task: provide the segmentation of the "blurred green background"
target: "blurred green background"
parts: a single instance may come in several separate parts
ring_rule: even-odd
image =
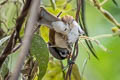
[[[102,38],[98,39],[101,43],[103,45],[107,48],[109,52],[106,52],[102,50],[102,49],[97,46],[99,45],[94,44],[96,51],[97,54],[99,58],[99,60],[95,59],[94,56],[91,55],[91,59],[87,62],[87,64],[85,68],[84,75],[82,76],[84,76],[86,80],[120,80],[120,62],[119,64],[120,56],[120,37],[114,36],[116,37]],[[112,27],[116,27],[104,17],[90,2],[86,0],[86,22],[89,34],[91,37],[101,35],[108,34],[112,34]],[[63,12],[61,16],[69,14],[70,15],[75,16],[76,9],[75,11],[76,5],[76,0],[72,0],[71,2],[67,4],[66,9],[63,9],[63,7],[65,4],[67,0],[55,0],[56,1],[56,3],[54,3],[54,0],[47,0],[42,0],[42,6],[44,6],[47,10],[56,15],[61,11]],[[14,26],[15,25],[14,18],[18,17],[17,16],[16,12],[17,8],[13,4],[9,2],[8,4],[3,7],[0,8],[0,19],[5,19],[5,21],[9,29],[12,29]],[[120,0],[116,0],[117,4],[118,2],[118,7],[111,1],[113,0],[108,0],[103,6],[103,8],[110,12],[117,21],[120,22]],[[81,44],[79,44],[79,55],[76,62],[79,68],[79,71],[82,72],[83,65],[84,61],[88,56],[85,49],[83,48]],[[46,41],[48,41],[48,29],[44,28],[45,29],[40,29],[45,31],[41,31],[41,35],[43,36]],[[0,28],[1,28],[5,31],[3,32],[7,32],[7,29],[3,26],[5,25],[1,24]],[[17,3],[19,11],[21,8],[20,6],[23,4],[18,4]],[[6,34],[10,34],[10,31],[9,33]],[[2,2],[4,0],[0,1]],[[104,1],[102,0],[101,0],[99,1]]]
[[[112,37],[108,38],[104,38],[98,39],[109,51],[109,53],[104,51],[97,46],[97,45],[95,46],[97,54],[99,58],[99,60],[97,60],[92,56],[91,55],[91,59],[89,60],[87,65],[85,71],[84,75],[87,80],[120,80],[120,66],[119,62],[120,58],[120,45],[119,47],[120,42],[120,38],[118,37]],[[114,25],[111,24],[99,11],[88,3],[87,2],[86,13],[86,19],[88,27],[88,29],[90,36],[95,36],[103,34],[107,34],[112,33],[111,29]],[[116,7],[112,2],[112,0],[108,0],[108,2],[104,4],[103,8],[110,12],[119,23],[120,21],[120,8]],[[81,68],[84,58],[85,60],[86,55],[85,50],[80,47],[80,51],[79,56],[77,60],[77,63],[80,67],[80,71],[82,70],[82,66]],[[118,1],[119,6],[120,6],[120,2],[119,0],[115,0]]]

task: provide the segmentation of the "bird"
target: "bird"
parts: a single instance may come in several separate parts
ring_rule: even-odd
[[[66,36],[61,34],[62,33],[59,33],[52,29],[50,29],[49,32],[49,43],[48,41],[49,50],[52,55],[53,56],[57,59],[62,60],[67,58],[68,56],[69,54],[70,56],[71,50],[71,46],[70,48],[69,44],[67,44]]]
[[[49,39],[48,46],[49,50],[52,55],[53,56],[57,59],[61,60],[65,59],[71,55],[72,49],[72,45],[76,42],[80,35],[84,34],[84,31],[80,28],[79,24],[75,21],[73,17],[69,15],[65,15],[67,16],[63,16],[61,19],[61,21],[57,21],[52,23],[53,27],[53,29],[50,29],[49,32]]]

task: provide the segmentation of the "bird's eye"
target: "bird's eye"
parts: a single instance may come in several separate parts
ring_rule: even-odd
[[[66,31],[68,29],[66,28],[63,30]]]

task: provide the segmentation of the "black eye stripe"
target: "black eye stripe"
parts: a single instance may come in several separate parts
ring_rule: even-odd
[[[66,31],[68,29],[66,28],[63,30]]]

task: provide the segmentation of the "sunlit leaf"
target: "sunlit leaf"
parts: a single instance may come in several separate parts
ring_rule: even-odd
[[[49,29],[47,27],[43,26],[41,26],[40,29],[40,33],[41,37],[46,41],[44,42],[48,42],[49,38],[48,40],[49,34]]]

